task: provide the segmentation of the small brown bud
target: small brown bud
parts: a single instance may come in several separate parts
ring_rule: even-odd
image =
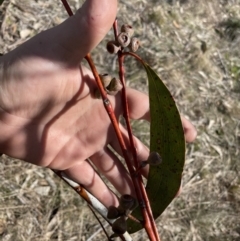
[[[126,47],[130,44],[131,40],[131,39],[128,33],[124,32],[122,32],[118,35],[117,40],[118,38],[118,43],[121,45],[119,46]]]
[[[149,164],[150,165],[156,166],[157,165],[161,164],[162,160],[161,155],[160,157],[159,153],[155,152],[151,152],[147,160],[147,161]]]
[[[125,194],[121,196],[119,202],[119,207],[125,210],[133,210],[136,206],[137,201],[136,200],[135,198],[128,194]]]
[[[122,216],[115,221],[114,222],[112,225],[112,228],[113,232],[119,235],[124,234],[126,232],[127,228],[127,224],[124,216]]]
[[[134,52],[136,52],[140,46],[140,42],[138,38],[134,37],[131,39],[131,42],[129,46],[131,51]]]
[[[134,30],[131,25],[125,24],[121,26],[121,32],[124,32],[128,33],[129,37],[132,37],[134,32]]]
[[[118,91],[120,91],[123,87],[120,80],[115,78],[113,78],[110,83],[106,88],[108,94],[111,95],[116,95]]]
[[[100,74],[99,76],[104,87],[106,88],[110,83],[112,79],[112,78],[109,74],[105,73],[106,74]]]
[[[115,54],[120,50],[120,46],[118,42],[116,41],[109,41],[107,44],[106,49],[107,47],[107,51],[111,54]]]
[[[119,217],[121,215],[117,207],[113,206],[109,206],[107,216],[107,218],[111,219],[115,219]]]

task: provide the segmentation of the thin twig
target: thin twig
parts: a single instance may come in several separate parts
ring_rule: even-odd
[[[116,220],[114,219],[108,219],[107,217],[108,209],[96,198],[84,188],[81,184],[77,183],[66,176],[66,174],[62,171],[52,170],[55,174],[59,176],[62,180],[77,192],[88,204],[89,205],[96,211],[111,225]],[[132,239],[128,232],[126,232],[122,235],[121,236],[122,240],[128,241],[132,241]]]
[[[89,237],[86,241],[92,241],[95,236],[100,232],[102,231],[102,226],[101,228],[100,228]],[[108,223],[107,223],[103,226],[105,229],[108,225]]]
[[[93,214],[99,223],[106,236],[109,241],[111,240],[110,237],[107,232],[101,221],[97,215],[96,214],[94,210],[91,205],[88,205]]]
[[[68,0],[61,0],[69,16],[72,16],[73,14],[73,13],[67,1]]]

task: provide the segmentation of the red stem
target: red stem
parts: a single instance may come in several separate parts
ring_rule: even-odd
[[[136,54],[132,52],[123,52],[122,55],[125,56],[132,56],[141,63],[144,64],[144,61]]]
[[[140,175],[134,175],[134,179],[137,178],[139,189],[135,190],[140,193],[139,197],[141,197],[140,201],[144,200],[144,204],[141,208],[145,223],[144,226],[148,235],[150,239],[151,240],[155,240],[159,241],[160,240],[156,226],[152,213],[152,212],[148,198],[145,188],[143,184],[142,176]],[[122,97],[124,109],[124,116],[127,127],[131,149],[133,156],[134,164],[136,169],[140,168],[139,167],[139,163],[137,157],[137,150],[135,145],[131,126],[130,122],[130,118],[128,105],[126,93],[126,87],[124,73],[124,65],[123,67],[124,57],[123,52],[119,51],[118,53],[119,67],[119,74],[123,87],[122,93]]]
[[[128,151],[120,130],[119,127],[118,121],[115,115],[111,104],[108,98],[104,88],[100,79],[96,68],[89,53],[85,58],[87,60],[90,67],[92,71],[96,81],[101,94],[104,106],[110,118],[114,128],[120,145],[123,153],[124,158],[128,167],[129,171],[133,181],[139,203],[144,202],[141,208],[144,221],[144,226],[146,230],[151,241],[160,241],[154,220],[152,214],[148,199],[143,183],[141,175],[136,175],[133,167],[131,163]],[[137,154],[134,142],[129,118],[129,114],[127,102],[126,93],[124,74],[123,61],[124,55],[119,55],[120,78],[124,87],[122,92],[123,96],[124,108],[124,116],[126,121],[133,157],[136,169],[138,167]],[[61,0],[69,16],[74,15],[67,1],[65,0]],[[117,26],[117,21],[115,21],[114,26],[114,34],[116,39],[118,33]]]
[[[139,199],[137,200],[142,201],[144,200],[144,204],[141,208],[142,214],[144,218],[145,223],[144,225],[145,229],[149,236],[150,240],[155,240],[159,241],[160,240],[157,229],[156,224],[154,220],[150,204],[145,188],[143,184],[142,176],[135,173],[134,177],[134,181],[137,177],[136,183],[137,181],[139,189],[136,189],[137,195]],[[139,163],[137,159],[137,152],[136,147],[134,141],[133,134],[130,122],[130,118],[128,105],[126,93],[126,88],[124,70],[124,65],[123,67],[124,59],[124,52],[120,51],[118,53],[119,71],[119,75],[121,82],[123,86],[122,93],[122,97],[124,109],[124,116],[127,127],[128,134],[132,153],[135,167],[135,169],[139,169]],[[117,21],[116,19],[113,25],[115,40],[117,39],[118,32],[118,28]],[[131,174],[131,167],[129,170]]]
[[[143,197],[142,193],[147,194],[142,189],[146,190],[145,189],[142,181],[141,183],[138,179],[140,175],[136,175],[136,173],[131,163],[131,162],[128,151],[121,132],[119,128],[119,125],[109,100],[107,97],[105,90],[99,77],[99,75],[93,62],[91,58],[90,54],[89,54],[85,57],[90,67],[95,78],[102,97],[105,108],[110,118],[114,128],[120,145],[122,150],[123,156],[125,160],[134,185],[139,203],[141,203],[143,203],[142,209],[141,207],[143,217],[145,222],[144,225],[151,241],[158,241],[158,239],[156,239],[154,235],[151,231],[151,226],[152,226],[145,208],[146,203],[144,201],[144,204],[143,201]]]
[[[105,90],[103,86],[96,68],[93,62],[90,54],[86,54],[88,55],[84,57],[87,61],[91,69],[98,86],[103,102],[105,108],[109,116],[114,128],[119,141],[120,145],[121,146],[124,158],[129,159],[128,154],[128,152],[121,132],[119,128],[119,124],[114,112],[111,104],[109,99],[108,98]]]

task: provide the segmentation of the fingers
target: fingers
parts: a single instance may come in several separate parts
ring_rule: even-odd
[[[149,104],[149,99],[147,95],[133,89],[128,89],[127,92],[127,97],[129,105],[130,118],[135,119],[144,119],[148,121],[150,121]],[[197,132],[194,126],[185,117],[181,117],[183,128],[184,128],[185,138],[187,142],[193,142],[197,136]]]
[[[76,13],[76,14],[67,20],[56,28],[55,38],[59,44],[76,56],[78,61],[84,57],[88,53],[102,40],[110,29],[116,17],[117,7],[117,0],[110,0],[112,1],[104,0],[87,0],[83,5]]]
[[[138,138],[134,136],[134,141],[137,153],[137,160],[140,162],[146,160],[148,160],[147,159],[149,155],[149,150]],[[121,125],[120,124],[120,129],[123,136],[123,138],[127,146],[127,149],[130,150],[130,144],[129,142],[127,130]],[[113,139],[110,144],[117,153],[122,156],[122,151],[117,139]],[[149,169],[148,165],[144,168],[142,168],[141,173],[144,177],[147,177]]]
[[[104,205],[108,207],[111,205],[117,205],[118,201],[116,197],[105,184],[90,164],[86,161],[81,161],[72,167],[64,171],[65,174],[72,180],[82,185],[93,195]]]
[[[150,121],[149,106],[149,99],[147,95],[134,89],[127,88],[127,99],[129,108],[130,118],[133,119],[137,120],[138,119],[144,119],[148,121]]]
[[[184,129],[185,136],[185,140],[188,142],[193,142],[195,139],[197,135],[197,132],[195,128],[190,121],[189,121],[184,117],[182,116],[181,118],[183,127]]]
[[[118,158],[113,152],[110,148],[106,147],[103,150],[96,153],[91,157],[90,158],[92,162],[101,173],[102,174],[107,178],[120,194],[130,194],[134,193],[134,189],[133,184],[131,180],[131,178],[128,172],[124,166]]]
[[[113,152],[106,146],[104,149],[96,153],[90,157],[91,162],[94,164],[98,171],[105,176],[116,189],[120,194],[128,194],[135,195],[134,187],[130,176],[128,172],[124,166]],[[106,185],[103,181],[95,171],[88,161],[83,161],[64,171],[65,174],[72,180],[82,185],[92,194],[104,205],[108,207],[111,205],[117,205],[118,201],[116,197]]]

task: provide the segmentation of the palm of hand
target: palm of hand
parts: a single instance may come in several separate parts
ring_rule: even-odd
[[[99,190],[106,190],[104,195],[101,194],[98,198],[104,200],[104,196],[109,194],[108,190],[95,173],[90,165],[85,160],[90,158],[93,162],[115,185],[117,189],[125,193],[132,189],[130,178],[123,166],[106,145],[110,144],[119,152],[120,152],[114,131],[101,100],[94,98],[94,92],[96,89],[96,85],[89,70],[77,64],[73,65],[64,64],[60,61],[49,61],[50,56],[42,56],[37,53],[34,57],[30,56],[20,48],[18,53],[11,52],[9,56],[5,56],[11,61],[11,56],[19,56],[19,60],[13,63],[7,74],[5,86],[1,90],[5,97],[1,102],[1,117],[3,123],[8,123],[5,127],[5,133],[14,133],[5,144],[1,146],[6,154],[39,165],[49,167],[53,169],[64,170],[72,178],[89,188],[93,187],[93,193],[97,186]],[[121,111],[120,104],[120,96],[110,98],[116,113],[118,117]],[[125,182],[121,181],[116,181],[115,176],[122,176],[121,179],[126,179]],[[113,197],[109,204],[117,200]],[[48,53],[45,49],[41,53]],[[80,173],[85,175],[79,178]],[[142,156],[147,156],[147,151]],[[28,48],[31,48],[31,40]],[[140,110],[138,114],[142,115]]]
[[[106,145],[110,144],[118,153],[121,153],[113,128],[101,100],[92,97],[96,86],[90,71],[79,65],[81,59],[97,45],[109,30],[116,15],[117,1],[86,1],[83,7],[71,18],[56,28],[43,32],[29,41],[3,57],[0,66],[0,126],[1,130],[0,143],[0,152],[41,166],[45,166],[54,169],[63,170],[70,178],[83,185],[106,206],[117,204],[117,199],[107,187],[86,159],[90,158],[93,164],[105,175],[121,194],[128,193],[135,193],[128,173],[117,157]],[[149,121],[148,104],[148,97],[137,91],[128,88],[127,95],[131,118],[136,119],[144,118]],[[183,124],[187,141],[194,140],[196,133],[192,125],[183,118]],[[149,151],[139,140],[135,138],[139,161],[147,159]],[[110,98],[117,117],[122,113],[120,95]],[[127,132],[120,126],[122,132],[125,137]]]

